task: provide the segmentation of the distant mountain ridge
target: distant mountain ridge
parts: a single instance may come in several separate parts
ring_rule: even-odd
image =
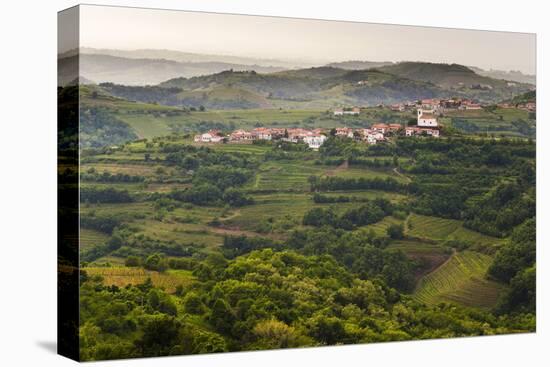
[[[291,61],[275,59],[227,55],[205,54],[162,49],[144,49],[128,50],[106,49],[99,49],[83,47],[79,49],[81,54],[98,54],[105,55],[128,58],[147,59],[162,59],[186,63],[205,62],[221,62],[230,64],[253,65],[257,65],[282,68],[297,68],[311,66],[309,62]]]
[[[232,64],[212,61],[206,62],[180,62],[162,59],[149,59],[127,58],[98,54],[79,54],[81,75],[97,83],[108,82],[127,85],[153,85],[177,77],[191,77],[199,75],[208,75],[230,69],[239,70],[248,70],[253,69],[263,73],[269,73],[283,70],[282,68],[251,65]],[[70,57],[58,59],[59,74],[70,74],[70,69],[74,68],[76,55]]]
[[[350,60],[351,61],[338,62],[330,63],[325,66],[338,68],[348,70],[362,70],[366,69],[377,68],[389,65],[393,65],[394,63],[389,61],[377,62],[370,61]]]
[[[80,59],[81,84],[98,83],[105,92],[118,97],[143,102],[153,102],[170,106],[205,107],[213,109],[254,108],[332,108],[345,105],[361,105],[390,104],[426,98],[466,97],[488,103],[505,100],[534,89],[534,85],[483,76],[465,65],[421,62],[386,62],[354,61],[336,62],[321,66],[288,69],[274,66],[234,64],[215,60],[218,55],[200,55],[167,50],[138,50],[132,51],[81,49]],[[58,59],[60,74],[74,75],[75,55],[66,54]],[[260,61],[259,59],[233,58],[233,61]],[[188,61],[176,61],[152,56],[165,56]],[[119,56],[101,54],[104,50]],[[94,54],[83,53],[91,50]],[[137,56],[149,56],[144,59]]]
[[[458,96],[463,95],[486,102],[493,102],[534,89],[534,85],[493,78],[486,76],[480,75],[470,68],[459,64],[430,63],[422,62],[402,62],[396,64],[380,67],[378,70],[400,76],[409,79],[419,81],[425,81],[433,83],[444,89],[454,92]]]
[[[536,85],[536,75],[526,74],[519,71],[510,71],[496,70],[492,69],[490,70],[486,70],[476,67],[469,66],[470,68],[479,74],[485,76],[497,79],[502,79],[522,83],[527,83],[531,84]]]

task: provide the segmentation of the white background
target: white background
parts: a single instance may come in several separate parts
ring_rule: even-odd
[[[57,0],[27,1],[3,1],[0,13],[0,71],[0,343],[0,366],[26,366],[63,366],[75,363],[55,354],[56,324],[56,53],[57,11],[75,5],[74,1]],[[481,1],[461,0],[457,1],[387,0],[382,1],[352,0],[325,1],[271,0],[230,0],[222,1],[200,0],[155,0],[115,1],[101,0],[100,4],[137,6],[236,13],[418,25],[529,32],[537,32],[538,66],[537,77],[538,111],[537,115],[538,175],[538,328],[537,334],[352,346],[269,352],[237,353],[221,355],[161,358],[99,363],[103,365],[124,366],[172,366],[184,364],[188,366],[325,366],[344,365],[471,366],[491,365],[508,366],[548,366],[550,337],[548,288],[550,264],[546,247],[548,240],[549,196],[544,189],[548,182],[549,154],[548,87],[550,21],[544,1]]]

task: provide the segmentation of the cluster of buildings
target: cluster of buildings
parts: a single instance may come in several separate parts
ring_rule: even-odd
[[[401,103],[392,104],[388,106],[382,104],[376,105],[381,108],[388,107],[393,111],[400,112],[409,111],[413,111],[416,109],[430,109],[435,110],[438,112],[443,112],[447,110],[479,110],[483,108],[483,105],[470,99],[462,98],[453,98],[445,99],[432,98],[428,99],[424,99],[416,101],[409,101]],[[355,115],[356,116],[360,114],[362,108],[356,107],[350,107],[346,108],[338,108],[333,110],[333,115],[336,116]]]
[[[271,128],[263,127],[255,128],[249,131],[241,129],[236,130],[227,135],[223,135],[219,130],[213,130],[194,136],[194,141],[202,143],[237,142],[241,143],[259,140],[271,141],[276,140],[294,143],[302,142],[306,144],[312,149],[318,149],[326,140],[329,135],[350,138],[370,144],[374,144],[386,140],[388,135],[393,135],[402,133],[406,136],[422,135],[436,137],[440,137],[440,127],[437,120],[435,109],[425,109],[419,108],[417,116],[417,126],[412,126],[404,127],[400,124],[392,124],[378,123],[373,125],[369,128],[360,128],[354,129],[346,127],[339,127],[332,129],[278,128]]]
[[[373,125],[369,128],[362,128],[354,129],[346,127],[341,127],[335,128],[330,131],[324,130],[319,128],[315,129],[295,128],[273,128],[261,127],[255,128],[250,131],[239,129],[234,131],[228,135],[224,135],[218,130],[213,130],[194,136],[194,141],[204,143],[235,142],[251,142],[257,140],[263,140],[267,141],[276,140],[284,141],[294,143],[302,142],[308,145],[312,149],[318,149],[325,141],[328,135],[333,134],[338,137],[345,137],[365,142],[369,144],[374,144],[385,140],[388,134],[397,134],[403,131],[405,136],[423,135],[435,137],[440,137],[440,127],[438,123],[436,115],[438,111],[433,102],[435,100],[423,100],[422,108],[417,108],[417,125],[404,127],[400,124],[392,124],[378,123]],[[344,114],[360,113],[358,108],[346,110],[341,110]]]
[[[220,131],[216,130],[211,130],[206,133],[194,136],[194,142],[203,142],[215,143],[224,141],[229,142],[250,142],[256,140],[266,140],[264,141],[278,140],[295,143],[303,142],[313,149],[318,149],[324,142],[327,138],[322,129],[284,128],[269,128],[261,127],[248,131],[241,129],[236,130],[226,136],[222,135]]]

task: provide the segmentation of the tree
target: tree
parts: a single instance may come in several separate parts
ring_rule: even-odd
[[[125,261],[125,266],[130,267],[137,267],[141,265],[141,259],[137,256],[136,256],[131,255],[127,257]]]
[[[311,324],[310,335],[318,341],[324,344],[329,345],[333,345],[337,343],[342,341],[345,337],[345,331],[343,323],[341,320],[335,317],[328,317],[324,315],[318,315],[311,320]]]
[[[159,356],[169,354],[171,347],[175,345],[178,341],[177,339],[180,325],[176,319],[170,316],[162,314],[157,314],[153,315],[148,315],[145,321],[141,338],[136,341],[136,345],[141,351],[141,356]]]
[[[229,333],[232,327],[234,317],[228,304],[224,299],[217,299],[214,303],[211,314],[209,318],[210,322],[214,327],[217,330],[222,333]]]
[[[204,313],[206,309],[205,306],[200,297],[196,292],[190,291],[192,292],[187,293],[184,298],[183,301],[184,309],[187,313],[200,315]]]
[[[144,263],[144,268],[148,269],[149,270],[159,271],[164,271],[167,267],[165,260],[162,254],[156,253],[147,257]]]
[[[402,224],[391,224],[387,229],[386,231],[389,237],[393,239],[400,239],[404,238],[404,229]]]
[[[515,229],[512,234],[509,244],[501,247],[497,253],[493,262],[488,271],[489,275],[503,282],[508,282],[521,271],[533,265],[536,260],[536,220],[533,218],[526,221]]]
[[[252,332],[256,340],[253,344],[253,349],[263,349],[286,348],[295,348],[300,346],[307,342],[306,338],[298,333],[294,328],[289,326],[283,322],[273,319],[262,321],[257,323]]]
[[[497,307],[497,311],[500,313],[523,312],[536,313],[536,266],[534,266],[521,271],[512,278],[510,282],[510,287],[499,300]]]

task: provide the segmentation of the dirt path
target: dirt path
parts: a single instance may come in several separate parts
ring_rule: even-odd
[[[218,219],[222,222],[224,222],[234,218],[240,215],[240,210],[237,209],[230,215],[226,217]]]
[[[349,167],[349,161],[346,159],[345,161],[335,168],[329,170],[324,173],[325,176],[333,176],[337,173],[348,169]]]
[[[413,180],[409,177],[400,172],[399,173],[398,167],[395,167],[393,170],[394,173],[399,176],[405,179],[409,183],[413,182],[411,181]]]

